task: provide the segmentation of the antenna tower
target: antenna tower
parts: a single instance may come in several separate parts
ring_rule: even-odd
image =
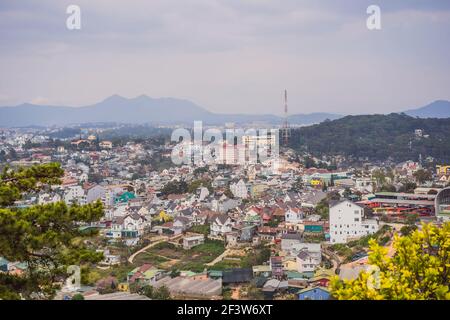
[[[287,94],[287,90],[285,90],[284,93],[284,120],[282,130],[282,137],[284,146],[287,147],[289,141],[290,133],[290,129],[288,119],[288,113]]]

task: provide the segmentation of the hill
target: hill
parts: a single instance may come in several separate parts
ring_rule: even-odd
[[[116,95],[114,95],[98,103],[82,107],[50,106],[27,104],[11,107],[0,107],[0,127],[12,127],[37,125],[42,126],[60,125],[59,126],[84,123],[105,123],[110,122],[132,124],[192,124],[196,120],[201,120],[206,124],[223,124],[227,122],[243,123],[262,122],[269,124],[282,124],[283,118],[274,115],[220,114],[212,113],[190,101],[181,99],[169,98],[153,98],[143,95],[129,99]],[[336,119],[343,116],[334,114],[319,113],[292,115],[289,120],[293,124],[303,125],[307,124],[318,123],[327,119]]]
[[[405,111],[404,113],[408,115],[413,117],[426,118],[450,118],[450,101],[442,100],[437,100],[430,104],[420,108],[412,110]]]
[[[417,160],[420,153],[423,158],[431,156],[440,161],[450,161],[450,118],[444,119],[425,119],[415,118],[402,114],[393,114],[386,115],[367,115],[349,116],[333,121],[326,121],[319,124],[293,130],[290,142],[291,147],[298,150],[306,150],[316,155],[343,155],[347,157],[362,158],[367,158],[371,160],[384,160],[391,158],[396,161]],[[420,137],[415,134],[415,129],[422,129],[424,137]]]

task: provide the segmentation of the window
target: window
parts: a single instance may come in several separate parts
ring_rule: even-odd
[[[359,222],[359,218],[354,218],[354,220],[355,222]]]

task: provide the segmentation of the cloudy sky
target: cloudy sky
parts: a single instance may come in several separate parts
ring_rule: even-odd
[[[267,113],[282,113],[282,93],[285,88],[289,91],[290,113],[329,112],[352,114],[394,112],[424,105],[438,99],[450,99],[450,1],[432,0],[414,1],[370,0],[141,0],[34,0],[0,0],[0,106],[13,105],[25,102],[44,104],[80,106],[95,103],[113,94],[132,97],[144,94],[154,97],[171,97],[186,98],[214,112]],[[67,30],[66,25],[66,7],[75,3],[81,7],[81,30]],[[372,4],[380,5],[382,30],[371,31],[366,28],[367,7]]]

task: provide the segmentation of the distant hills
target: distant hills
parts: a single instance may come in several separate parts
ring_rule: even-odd
[[[264,123],[272,125],[279,125],[284,121],[283,117],[269,114],[256,115],[252,114],[226,114],[212,113],[192,102],[184,99],[168,98],[153,98],[143,95],[129,99],[117,95],[113,95],[98,103],[91,105],[79,107],[36,105],[27,103],[11,107],[0,107],[0,127],[50,126],[55,125],[60,126],[85,123],[114,123],[137,124],[160,124],[164,125],[177,124],[192,124],[196,120],[201,120],[206,124],[215,125],[233,122],[238,124],[259,123]],[[450,101],[439,100],[420,108],[403,112],[413,117],[428,118],[450,118]],[[340,119],[344,115],[320,112],[307,114],[296,114],[288,116],[291,125],[305,125],[316,124],[328,120]]]
[[[404,113],[408,115],[413,117],[426,118],[450,118],[450,101],[442,100],[438,100],[430,104],[420,108],[412,110],[405,111]]]
[[[450,162],[450,118],[443,119],[431,118],[424,119],[411,117],[405,114],[392,113],[388,115],[368,115],[348,116],[332,121],[326,121],[322,123],[293,130],[290,140],[290,146],[299,151],[304,150],[318,156],[325,155],[342,155],[356,159],[364,159],[384,161],[390,158],[395,161],[418,160],[421,154],[423,160],[430,155],[438,161]],[[421,129],[422,136],[416,133],[415,129]]]
[[[36,105],[27,103],[12,107],[0,107],[0,127],[14,127],[64,125],[87,123],[110,122],[132,124],[181,124],[186,123],[191,124],[196,120],[201,120],[206,124],[223,124],[228,122],[241,123],[263,122],[269,124],[281,124],[284,118],[270,114],[262,115],[240,114],[219,114],[210,112],[188,100],[169,98],[153,98],[143,95],[129,99],[116,95],[114,95],[96,104],[82,107],[52,106]],[[309,114],[298,114],[288,117],[291,124],[304,125],[322,122],[327,119],[331,120],[339,118],[343,115],[324,113],[313,113]]]

